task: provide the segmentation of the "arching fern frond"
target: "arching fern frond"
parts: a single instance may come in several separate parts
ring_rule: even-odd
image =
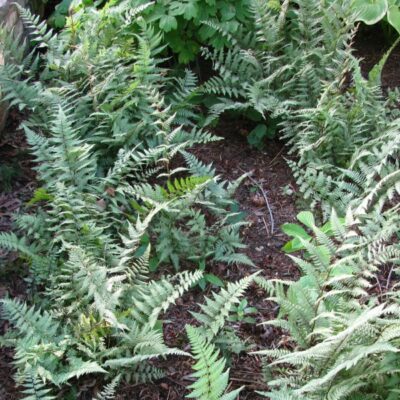
[[[197,328],[187,325],[186,330],[191,346],[193,355],[196,361],[195,365],[192,367],[195,371],[192,376],[196,378],[196,382],[190,385],[191,393],[185,397],[188,398],[202,400],[232,400],[236,399],[242,389],[240,388],[228,393],[224,394],[227,388],[229,381],[229,370],[225,370],[226,362],[224,358],[219,358],[219,352],[214,345],[207,342],[207,340]]]
[[[252,275],[244,278],[235,283],[229,282],[226,288],[222,288],[219,293],[213,293],[211,298],[205,298],[205,304],[200,305],[202,313],[192,312],[192,315],[199,321],[206,332],[207,337],[211,338],[216,335],[225,324],[225,322],[228,317],[232,307],[236,304],[240,302],[240,298],[244,295],[245,290],[249,287],[257,274]]]

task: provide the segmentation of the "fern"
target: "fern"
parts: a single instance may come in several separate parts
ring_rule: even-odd
[[[346,2],[333,2],[327,6],[322,3],[316,4],[308,0],[302,0],[294,2],[284,2],[277,11],[267,3],[257,0],[252,2],[252,9],[255,31],[253,37],[240,30],[241,35],[231,40],[231,48],[226,52],[219,50],[212,52],[205,48],[203,52],[205,56],[213,61],[213,66],[220,76],[211,78],[202,88],[206,93],[215,94],[223,97],[210,110],[213,119],[229,109],[245,114],[251,111],[258,115],[258,121],[273,125],[280,121],[286,126],[285,119],[298,109],[311,107],[317,103],[323,87],[323,82],[335,79],[337,70],[343,64],[347,54],[344,50],[351,37],[351,29],[353,22]]]
[[[222,357],[218,359],[219,351],[215,349],[215,346],[207,342],[206,340],[197,329],[191,326],[186,326],[186,330],[188,335],[196,363],[192,368],[196,371],[192,376],[197,379],[195,383],[188,387],[192,390],[190,394],[185,397],[189,398],[193,398],[201,400],[233,400],[238,396],[242,388],[237,389],[229,393],[223,394],[228,386],[229,370],[224,371],[226,362]]]
[[[40,22],[40,16],[35,16],[28,10],[22,7],[18,4],[16,4],[21,18],[23,20],[24,24],[29,30],[29,34],[32,40],[36,42],[39,48],[44,47],[50,42],[53,37],[52,31],[47,29],[47,26],[45,21]]]
[[[212,299],[208,298],[205,299],[205,304],[200,305],[201,313],[192,312],[192,314],[202,325],[208,337],[216,336],[222,327],[223,327],[232,307],[237,303],[239,303],[239,299],[243,296],[245,291],[253,281],[255,275],[246,277],[235,283],[228,283],[227,288],[222,288],[219,294],[213,293]]]
[[[170,281],[173,279],[166,279],[156,282],[152,282],[146,286],[142,285],[139,289],[137,295],[133,297],[132,301],[135,308],[132,312],[134,317],[142,321],[147,319],[149,326],[154,327],[157,321],[159,314],[167,309],[169,305],[174,303],[179,297],[202,277],[202,272],[197,270],[194,274],[186,273],[182,273],[172,278],[177,280],[177,284],[175,285]]]
[[[215,173],[200,175],[185,167],[171,168],[174,157],[198,144],[218,140],[214,135],[197,127],[198,111],[192,100],[197,94],[197,81],[192,73],[186,72],[182,78],[172,79],[162,65],[162,36],[139,17],[146,6],[133,9],[127,0],[103,9],[87,8],[76,14],[63,31],[55,35],[29,11],[18,10],[29,34],[29,52],[17,52],[18,38],[2,42],[8,48],[7,57],[16,63],[2,67],[0,85],[11,107],[27,109],[23,126],[36,166],[41,187],[30,202],[30,213],[16,217],[18,234],[0,234],[0,245],[8,250],[15,250],[26,257],[30,267],[28,277],[34,293],[26,303],[3,300],[3,318],[10,320],[10,329],[2,340],[3,344],[14,348],[17,377],[28,371],[37,395],[45,398],[60,394],[64,387],[77,385],[85,375],[105,384],[105,390],[94,395],[100,398],[111,398],[119,381],[135,383],[153,381],[163,376],[163,371],[152,364],[157,358],[189,354],[166,345],[158,322],[164,312],[203,277],[200,270],[151,279],[149,260],[167,263],[183,259],[197,264],[201,261],[226,258],[229,262],[250,261],[244,256],[234,255],[243,248],[239,235],[242,224],[231,222],[232,195],[239,183],[220,182]],[[176,241],[171,253],[163,255],[163,245],[171,240]]]
[[[383,98],[381,89],[362,77],[359,60],[352,55],[352,46],[355,32],[354,19],[347,1],[317,2],[300,0],[293,2],[253,1],[254,35],[245,35],[241,30],[236,37],[230,39],[230,48],[225,51],[203,50],[204,55],[213,62],[214,69],[218,74],[203,85],[203,91],[220,97],[210,109],[209,123],[226,111],[257,115],[259,123],[278,127],[297,160],[289,162],[301,193],[332,230],[331,235],[312,218],[301,220],[310,234],[294,236],[302,256],[290,256],[301,272],[301,278],[296,281],[256,279],[280,308],[275,320],[265,322],[284,331],[288,335],[289,347],[259,351],[266,357],[267,369],[271,370],[268,384],[271,389],[265,396],[274,399],[302,399],[387,398],[396,397],[394,389],[398,383],[398,303],[397,288],[389,294],[377,296],[369,291],[383,265],[396,270],[399,263],[398,229],[399,161],[399,130],[394,91],[387,100]],[[372,72],[378,73],[386,59],[386,55]],[[336,215],[346,216],[344,226]],[[197,163],[196,168],[205,171],[206,167]],[[197,162],[186,155],[192,164]]]
[[[3,316],[8,320],[15,325],[27,341],[29,343],[32,339],[36,344],[49,339],[53,339],[57,334],[60,329],[59,324],[51,318],[51,316],[47,313],[42,314],[39,310],[35,310],[33,307],[29,308],[23,303],[8,299],[1,300]]]
[[[362,301],[367,295],[366,291],[370,285],[369,281],[378,267],[398,257],[391,244],[381,240],[381,231],[366,230],[362,235],[354,232],[366,222],[358,220],[349,211],[344,225],[339,223],[334,211],[329,224],[334,240],[314,224],[314,219],[305,214],[302,220],[313,232],[314,242],[297,236],[306,252],[305,258],[292,257],[302,271],[302,277],[297,282],[267,281],[256,277],[257,282],[271,294],[271,299],[280,305],[278,318],[266,323],[280,328],[288,332],[295,346],[294,351],[273,349],[263,350],[256,353],[276,359],[267,366],[273,371],[281,365],[290,365],[267,383],[276,390],[263,394],[272,398],[302,398],[302,396],[313,399],[324,397],[335,399],[342,399],[364,393],[380,395],[391,391],[392,384],[386,375],[386,367],[376,367],[380,365],[396,365],[397,359],[399,326],[398,325],[398,304],[389,299],[388,304],[378,304],[377,299],[371,299],[369,304]],[[384,390],[377,382],[385,382]]]
[[[39,379],[35,376],[28,370],[24,373],[23,382],[24,389],[22,392],[24,395],[24,400],[51,400],[56,398],[51,395],[51,390],[47,388],[44,383],[39,381]]]
[[[120,381],[120,376],[118,376],[112,380],[109,384],[105,385],[103,389],[92,399],[94,400],[113,400],[115,396],[116,390]]]
[[[26,244],[26,242],[24,238],[19,238],[13,233],[7,233],[1,232],[0,235],[0,246],[5,249],[14,251],[18,251],[28,256],[34,256],[35,252],[33,248]]]

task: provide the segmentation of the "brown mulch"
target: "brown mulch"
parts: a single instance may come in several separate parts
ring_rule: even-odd
[[[268,277],[276,277],[295,278],[293,271],[288,264],[288,257],[280,251],[287,239],[279,228],[283,223],[295,220],[296,213],[296,187],[290,170],[285,160],[288,156],[284,144],[276,140],[266,142],[265,150],[261,151],[250,147],[247,143],[246,136],[251,128],[238,121],[224,121],[215,133],[225,139],[221,141],[197,147],[194,152],[199,159],[206,163],[212,162],[218,175],[223,179],[233,181],[246,173],[250,175],[240,186],[235,196],[240,205],[240,209],[246,212],[249,225],[242,233],[243,240],[248,247],[246,253],[263,272]],[[230,280],[231,270],[224,272],[226,278]],[[268,203],[272,216],[272,220],[268,207]]]

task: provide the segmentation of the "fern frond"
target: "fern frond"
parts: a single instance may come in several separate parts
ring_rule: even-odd
[[[256,274],[244,278],[235,283],[229,282],[226,288],[222,288],[218,294],[214,293],[212,294],[212,298],[205,298],[205,304],[200,305],[202,313],[190,312],[202,325],[206,331],[209,338],[215,336],[224,325],[227,318],[232,308],[235,304],[240,302],[240,298],[244,295],[245,290],[249,287],[256,275]]]
[[[190,385],[191,393],[185,398],[194,398],[200,400],[224,400],[235,399],[243,388],[237,389],[227,394],[223,395],[228,385],[229,377],[229,370],[225,370],[225,366],[226,362],[224,358],[219,358],[219,351],[202,336],[201,331],[187,324],[186,330],[191,346],[193,355],[197,363],[192,368],[196,371],[192,376],[196,378],[196,382]]]
[[[136,305],[132,312],[134,317],[140,321],[147,321],[150,326],[154,327],[157,321],[159,314],[164,311],[180,297],[186,291],[193,285],[197,283],[201,279],[203,275],[201,271],[196,271],[192,273],[184,272],[170,278],[159,281],[150,282],[147,286],[142,286],[132,298],[132,304]],[[177,284],[173,284],[174,280],[176,280]]]
[[[23,385],[24,389],[21,391],[24,395],[23,400],[52,400],[57,398],[51,394],[51,389],[47,388],[44,382],[34,375],[32,371],[28,370],[24,372],[23,381]]]
[[[32,340],[33,342],[37,343],[49,341],[51,342],[57,338],[60,333],[60,324],[52,318],[47,312],[42,312],[32,307],[29,308],[27,305],[16,300],[6,299],[1,300],[3,318],[9,320],[18,330],[20,335],[28,342]]]
[[[27,244],[25,238],[18,238],[17,235],[11,232],[10,233],[0,232],[0,247],[12,251],[17,251],[30,257],[35,256],[35,249]]]

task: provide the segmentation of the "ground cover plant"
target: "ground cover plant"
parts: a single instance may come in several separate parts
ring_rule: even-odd
[[[255,1],[239,3],[246,18],[229,14],[226,3],[215,1],[203,17],[203,2],[141,3],[126,1],[95,5],[76,3],[64,29],[56,34],[28,10],[17,9],[27,29],[27,38],[17,37],[3,26],[0,41],[5,63],[1,68],[0,83],[3,100],[22,113],[21,124],[34,165],[38,186],[22,211],[13,215],[14,231],[0,233],[0,247],[17,253],[25,269],[26,290],[22,300],[5,296],[1,301],[3,318],[9,324],[0,341],[1,346],[13,349],[14,380],[23,399],[104,399],[137,397],[155,380],[156,388],[166,371],[164,360],[192,360],[180,398],[213,399],[397,399],[399,379],[400,312],[398,290],[400,194],[398,90],[382,88],[382,72],[397,42],[367,75],[354,51],[360,14],[353,1]],[[254,171],[241,171],[233,181],[219,177],[220,167],[202,161],[197,152],[215,145],[221,139],[206,129],[227,117],[238,116],[247,121],[244,131],[249,144],[264,150],[278,137],[285,142],[287,162],[297,186],[265,189]],[[180,53],[171,43],[172,35],[191,35],[201,29],[212,33],[213,41],[201,53],[215,68],[215,75],[199,86],[195,71],[167,70],[166,47]],[[293,187],[304,210],[280,228],[287,236],[278,248],[293,268],[288,276],[279,271],[272,274],[253,261],[261,251],[271,251],[278,234],[269,198],[272,191],[291,192]],[[250,242],[247,250],[243,239],[254,220],[242,211],[234,196],[245,185],[251,185],[245,196],[264,211],[252,211],[265,227],[265,247]],[[235,360],[246,355],[262,365],[262,374],[242,379],[234,378]],[[184,321],[168,318],[170,308],[183,306],[191,296]],[[253,306],[256,296],[268,297],[259,308]],[[195,106],[206,95],[208,111]],[[241,275],[232,280],[232,271],[240,265]],[[235,140],[225,132],[225,147]],[[239,18],[234,27],[224,22]],[[267,164],[273,167],[280,152]],[[176,340],[166,337],[172,328]]]

